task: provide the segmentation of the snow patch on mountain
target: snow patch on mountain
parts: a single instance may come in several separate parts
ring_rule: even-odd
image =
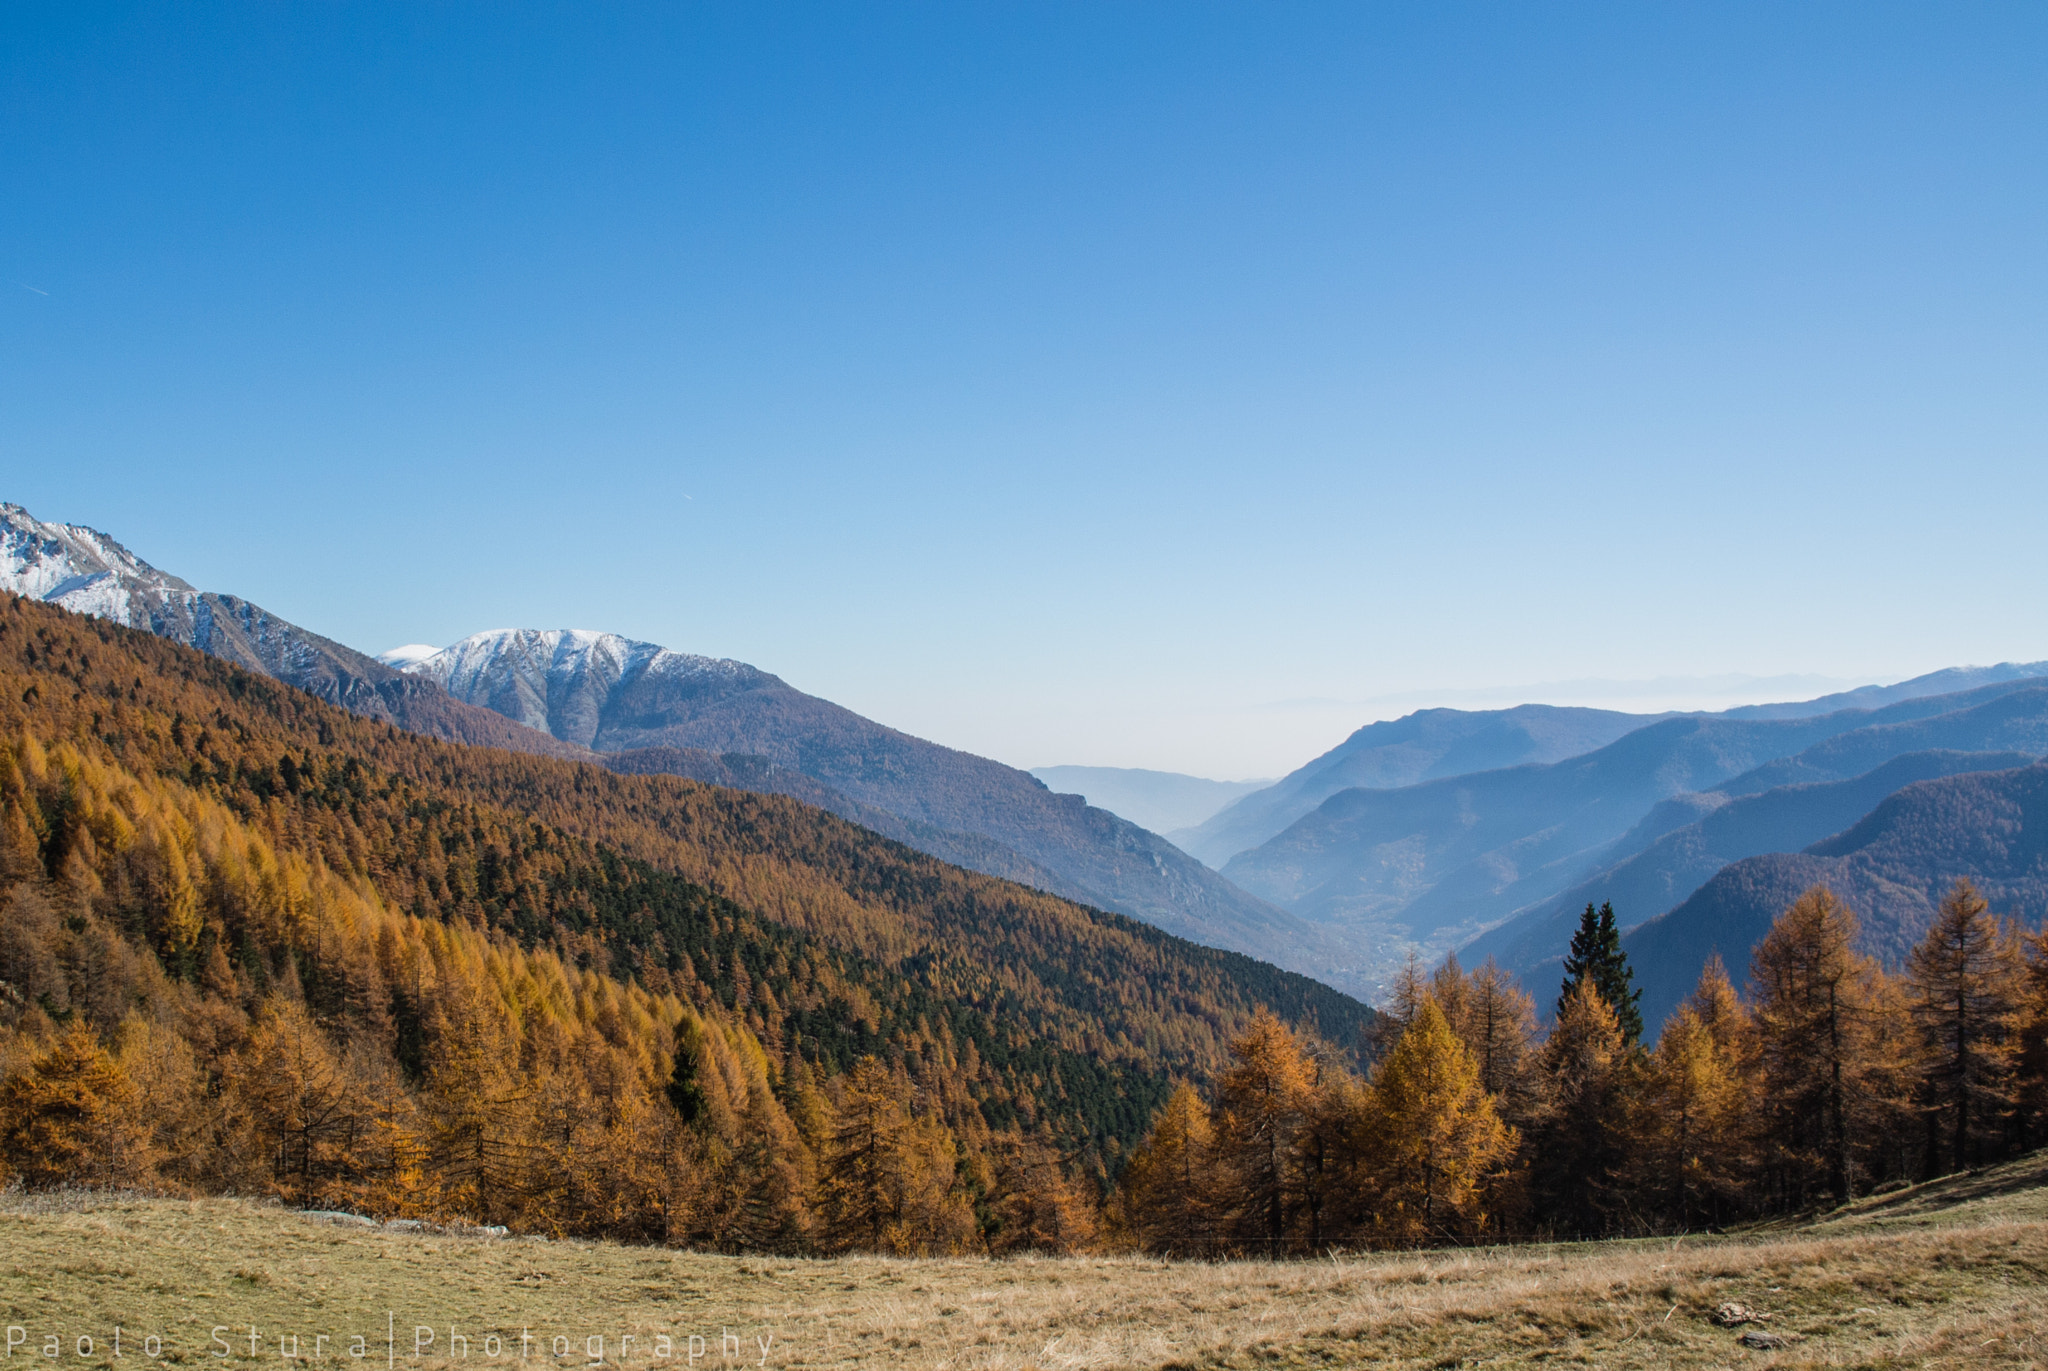
[[[376,660],[387,665],[403,669],[424,661],[443,650],[433,645],[425,644],[406,644],[377,654]]]
[[[129,626],[163,633],[166,619],[182,620],[186,626],[199,616],[199,593],[183,580],[158,571],[105,534],[84,526],[41,522],[17,504],[0,504],[0,589]]]
[[[498,629],[481,632],[417,661],[391,662],[405,672],[434,680],[459,700],[484,706],[527,726],[589,747],[594,739],[604,707],[620,688],[648,675],[667,677],[738,677],[754,671],[744,663],[675,652],[658,645],[591,630]]]

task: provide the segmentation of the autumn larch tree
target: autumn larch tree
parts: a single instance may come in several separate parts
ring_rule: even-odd
[[[1504,1118],[1512,1121],[1525,1115],[1529,1106],[1528,1065],[1536,1027],[1533,999],[1491,956],[1466,977],[1462,1016],[1452,1024],[1473,1055],[1483,1088],[1497,1099]]]
[[[1372,1078],[1368,1108],[1372,1143],[1368,1152],[1374,1177],[1377,1220],[1382,1232],[1399,1243],[1478,1231],[1486,1221],[1478,1203],[1488,1178],[1514,1150],[1518,1136],[1500,1120],[1471,1055],[1432,996],[1425,997],[1408,1028]]]
[[[1591,1235],[1605,1231],[1614,1205],[1614,1186],[1624,1159],[1627,1095],[1633,1059],[1614,1014],[1590,977],[1580,979],[1566,995],[1538,1062],[1544,1093],[1538,1119],[1529,1132],[1532,1195],[1539,1214],[1564,1234]]]
[[[1747,1088],[1746,1018],[1717,958],[1710,963],[1692,997],[1663,1026],[1656,1046],[1645,1060],[1631,1111],[1628,1168],[1635,1192],[1648,1211],[1681,1228],[1727,1221],[1737,1210],[1752,1157],[1747,1144],[1751,1108]]]
[[[1132,1156],[1120,1179],[1123,1222],[1131,1234],[1146,1250],[1190,1256],[1208,1252],[1215,1242],[1215,1173],[1214,1135],[1207,1106],[1193,1087],[1183,1081],[1155,1115],[1149,1135]]]
[[[1866,1144],[1888,1127],[1900,1065],[1889,1050],[1898,1040],[1886,1030],[1894,1000],[1875,961],[1853,949],[1858,920],[1827,888],[1816,885],[1781,914],[1752,954],[1750,971],[1759,1057],[1759,1097],[1770,1114],[1769,1134],[1782,1207],[1796,1207],[1820,1184],[1841,1203],[1850,1197],[1856,1172],[1856,1138],[1862,1132]]]
[[[1243,1035],[1230,1044],[1232,1061],[1219,1080],[1216,1131],[1219,1158],[1235,1183],[1234,1195],[1239,1237],[1263,1244],[1268,1252],[1278,1254],[1287,1235],[1288,1201],[1296,1135],[1302,1123],[1311,1090],[1309,1063],[1301,1045],[1289,1028],[1262,1006]]]
[[[28,1189],[73,1186],[100,1188],[134,1183],[149,1169],[148,1138],[133,1084],[83,1020],[74,1020],[57,1039],[0,1089],[0,1153]]]
[[[2000,927],[1986,901],[1967,879],[1960,879],[1944,899],[1927,934],[1909,956],[1906,978],[1915,1019],[1929,1052],[1921,1091],[1931,1133],[1922,1172],[1931,1179],[1943,1161],[1953,1171],[1962,1171],[2005,1141],[2005,1126],[2012,1109],[2024,969],[2017,931]]]

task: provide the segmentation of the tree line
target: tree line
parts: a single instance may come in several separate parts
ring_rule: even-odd
[[[1996,918],[1971,883],[1959,880],[1897,974],[1856,950],[1857,918],[1826,888],[1814,887],[1783,912],[1750,957],[1747,994],[1738,994],[1718,956],[1648,1047],[1611,907],[1586,908],[1550,1028],[1540,1032],[1533,1000],[1491,962],[1468,973],[1452,958],[1427,978],[1411,961],[1380,1030],[1383,1051],[1369,1073],[1356,1075],[1326,1045],[1267,1016],[1232,1044],[1232,1060],[1206,1100],[1190,1085],[1179,1088],[1124,1171],[1109,1208],[1110,1227],[1146,1250],[1186,1253],[1318,1251],[1331,1244],[1402,1245],[1688,1231],[1841,1203],[1858,1194],[1996,1162],[2040,1144],[2048,1127],[2048,929],[2028,936],[2015,920]]]

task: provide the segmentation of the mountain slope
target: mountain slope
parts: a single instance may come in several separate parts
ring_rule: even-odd
[[[1589,752],[1664,716],[1636,715],[1593,709],[1525,705],[1497,711],[1424,710],[1360,728],[1342,743],[1269,787],[1243,797],[1197,826],[1168,833],[1184,850],[1219,868],[1236,855],[1264,843],[1339,791],[1356,787],[1395,789],[1437,778],[1559,760]]]
[[[1753,856],[1727,866],[1679,906],[1625,934],[1624,946],[1643,988],[1645,1022],[1658,1022],[1689,992],[1706,957],[1718,950],[1739,978],[1751,951],[1779,912],[1814,884],[1826,884],[1859,915],[1862,949],[1896,965],[1926,931],[1940,898],[1959,876],[1973,879],[1999,912],[2037,923],[2048,910],[2048,762],[2020,768],[1967,774],[1912,784],[1891,795],[1852,828],[1797,853]]]
[[[1915,781],[2030,765],[2038,753],[1933,751],[1908,753],[1850,780],[1791,785],[1727,801],[1694,823],[1661,836],[1549,902],[1485,934],[1464,951],[1470,960],[1490,956],[1524,979],[1541,980],[1537,970],[1562,959],[1586,904],[1612,902],[1624,930],[1674,908],[1728,864],[1759,854],[1797,851],[1852,826],[1894,792]],[[1628,849],[1626,837],[1616,848]]]
[[[1155,833],[1167,834],[1199,824],[1235,800],[1271,785],[1269,781],[1230,782],[1146,769],[1069,765],[1033,768],[1029,773],[1056,792],[1081,794],[1091,805],[1113,812]]]
[[[945,864],[799,802],[660,776],[627,776],[573,761],[443,743],[381,726],[177,644],[10,596],[0,605],[0,876],[18,877],[25,843],[36,872],[102,867],[90,896],[159,950],[172,977],[194,977],[212,946],[231,947],[245,968],[258,930],[177,933],[176,875],[164,865],[160,835],[95,814],[71,824],[63,770],[38,760],[68,746],[124,788],[169,797],[165,813],[219,806],[284,846],[296,869],[246,863],[228,912],[274,888],[289,897],[292,872],[337,872],[392,913],[555,955],[578,968],[638,983],[749,1027],[774,1051],[842,1070],[861,1052],[901,1053],[929,1067],[976,1053],[986,1069],[964,1075],[995,1127],[1032,1110],[1069,1118],[1083,1138],[1133,1140],[1175,1076],[1208,1076],[1223,1060],[1225,1039],[1262,1003],[1350,1048],[1372,1011],[1322,984],[1230,952],[1192,945],[1158,929]],[[356,995],[335,969],[312,975],[338,935],[304,899],[290,919],[266,914],[305,954],[247,974],[301,976],[307,997]]]
[[[603,754],[641,754],[664,747],[749,756],[812,779],[854,803],[885,811],[908,823],[904,838],[922,847],[928,831],[950,835],[946,855],[973,858],[959,838],[974,836],[1002,851],[1004,874],[1024,875],[1014,858],[1052,875],[1051,889],[1138,917],[1192,940],[1246,952],[1343,985],[1354,959],[1341,935],[1306,923],[1241,891],[1156,835],[1071,795],[1056,795],[1026,772],[908,735],[796,690],[775,676],[743,663],[688,655],[612,635],[579,631],[503,630],[474,636],[406,669],[463,700]]]

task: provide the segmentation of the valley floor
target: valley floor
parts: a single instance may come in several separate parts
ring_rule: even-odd
[[[1316,1262],[1173,1263],[1141,1258],[954,1260],[728,1258],[597,1244],[445,1236],[328,1224],[264,1204],[79,1195],[0,1197],[0,1315],[12,1356],[41,1367],[147,1367],[150,1349],[184,1367],[273,1364],[292,1351],[331,1367],[584,1367],[599,1355],[616,1366],[968,1368],[1319,1366],[1367,1361],[1394,1366],[2030,1366],[2048,1363],[2048,1153],[2004,1167],[1862,1202],[1818,1222],[1733,1236],[1416,1254],[1341,1255]],[[1770,1315],[1767,1322],[1723,1329],[1712,1312],[1731,1300]],[[1784,1339],[1782,1348],[1751,1350],[1739,1338],[1760,1329]]]

